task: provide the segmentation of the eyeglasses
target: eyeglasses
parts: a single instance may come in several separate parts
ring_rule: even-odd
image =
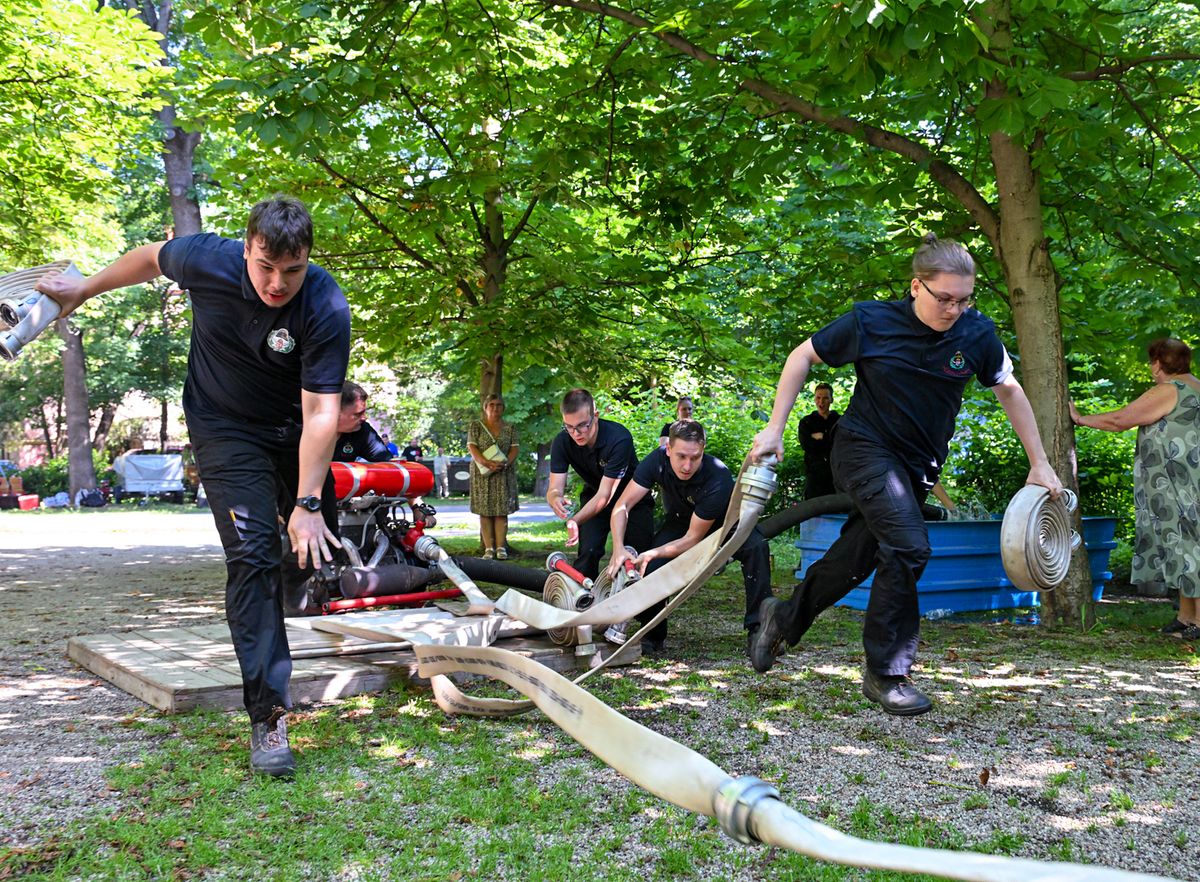
[[[934,298],[943,309],[951,309],[956,308],[962,310],[970,309],[976,300],[972,294],[964,298],[955,298],[933,292],[924,281],[918,278],[919,282],[929,295]]]
[[[571,425],[564,423],[562,425],[563,430],[573,435],[582,435],[587,433],[593,425],[596,419],[595,413],[589,419],[576,425]]]

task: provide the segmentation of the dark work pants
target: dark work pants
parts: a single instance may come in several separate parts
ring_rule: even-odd
[[[862,636],[868,668],[879,675],[908,675],[915,658],[919,634],[917,583],[930,557],[928,534],[920,507],[930,490],[913,477],[898,456],[883,446],[839,427],[835,433],[831,463],[838,488],[849,495],[854,507],[837,540],[821,558],[811,565],[782,612],[787,642],[794,645],[821,612],[841,599],[875,570]]]
[[[763,600],[772,595],[771,582],[770,553],[768,541],[756,526],[733,557],[741,564],[746,601],[744,627],[748,630],[755,630],[759,624],[759,608]],[[655,535],[649,546],[655,548],[680,538],[686,534],[691,518],[686,520],[670,518]],[[648,632],[644,639],[654,642],[662,642],[667,637],[667,619]],[[638,615],[638,621],[648,622],[664,608],[667,602],[659,602]],[[672,560],[668,558],[657,558],[647,566],[647,576]],[[708,535],[722,526],[718,520]]]
[[[200,478],[204,486],[225,553],[227,567],[226,616],[243,679],[244,702],[252,723],[268,721],[274,709],[291,707],[289,684],[292,667],[282,611],[280,565],[283,553],[279,519],[282,515],[285,525],[294,508],[298,481],[298,455],[295,442],[276,445],[239,438],[197,440],[193,431],[193,447]],[[323,494],[325,523],[336,522],[331,479],[327,479]]]
[[[579,525],[579,553],[572,564],[586,577],[594,579],[599,575],[600,560],[604,557],[609,537],[612,511],[616,504],[615,498],[607,507],[590,519]],[[630,510],[625,535],[625,542],[640,552],[652,547],[650,541],[654,531],[652,505],[640,504]],[[581,509],[591,499],[591,494],[584,494],[581,498]]]

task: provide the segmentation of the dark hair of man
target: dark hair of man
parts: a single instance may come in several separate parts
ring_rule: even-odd
[[[828,391],[832,395],[833,390],[832,385],[828,383],[823,382],[816,385],[814,392],[819,391],[823,389]]]
[[[261,246],[268,256],[274,259],[307,255],[313,247],[313,227],[311,218],[304,204],[299,199],[281,194],[276,194],[255,204],[250,212],[246,229],[246,242],[260,240]]]
[[[359,385],[353,382],[347,381],[342,388],[341,397],[341,408],[345,408],[353,405],[360,401],[365,401],[368,397],[366,391]]]
[[[1148,348],[1149,361],[1159,363],[1162,370],[1168,374],[1176,375],[1190,372],[1192,352],[1189,346],[1178,339],[1170,338],[1163,338],[1152,342]]]
[[[587,389],[577,388],[569,391],[564,397],[561,406],[562,414],[576,413],[585,409],[590,414],[595,412],[594,398]]]
[[[669,443],[678,440],[696,442],[702,445],[706,444],[706,436],[702,425],[697,421],[685,419],[675,421],[671,424],[668,437]]]
[[[975,261],[965,247],[956,242],[948,240],[942,241],[933,233],[928,233],[922,239],[923,243],[914,254],[912,261],[912,272],[915,277],[924,280],[942,273],[953,275],[975,277],[977,273]]]

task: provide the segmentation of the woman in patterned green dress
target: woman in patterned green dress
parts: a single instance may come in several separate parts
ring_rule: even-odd
[[[518,454],[517,433],[513,426],[502,419],[505,407],[503,399],[498,393],[487,396],[483,409],[483,419],[472,421],[468,429],[468,449],[473,460],[470,485],[470,507],[472,512],[480,516],[481,540],[484,550],[484,559],[507,559],[507,529],[508,515],[517,510],[517,475],[513,464]]]
[[[1134,584],[1161,583],[1180,591],[1179,617],[1162,629],[1165,634],[1177,634],[1188,640],[1200,640],[1200,443],[1200,380],[1191,374],[1191,349],[1176,338],[1153,341],[1148,350],[1151,372],[1156,385],[1133,402],[1116,411],[1083,416],[1071,404],[1071,416],[1076,425],[1116,432],[1139,426],[1134,467],[1136,534],[1131,580]]]

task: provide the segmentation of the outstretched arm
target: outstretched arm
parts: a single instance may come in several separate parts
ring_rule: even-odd
[[[1072,401],[1069,406],[1072,420],[1076,425],[1107,431],[1118,432],[1139,426],[1150,425],[1170,413],[1177,403],[1178,393],[1174,386],[1166,383],[1154,386],[1134,401],[1117,410],[1097,414],[1081,415]]]
[[[337,435],[337,425],[341,401],[341,393],[317,393],[301,390],[303,425],[299,447],[299,474],[297,494],[298,498],[321,495]],[[328,529],[321,512],[310,512],[297,506],[292,511],[288,521],[288,534],[301,569],[311,564],[314,568],[333,557],[329,546],[341,547],[337,537]]]
[[[148,282],[162,274],[157,258],[165,242],[158,242],[140,246],[126,253],[100,272],[82,279],[69,278],[59,274],[50,275],[38,282],[36,289],[47,294],[61,306],[63,318],[72,313],[88,299],[110,290]]]
[[[1001,404],[1026,452],[1031,467],[1026,483],[1043,486],[1050,490],[1052,496],[1056,498],[1063,488],[1061,482],[1048,461],[1030,404],[1023,389],[1011,373],[1004,381],[991,388]]]
[[[810,337],[793,350],[789,356],[782,371],[770,418],[766,427],[755,436],[750,455],[753,460],[768,454],[775,454],[779,460],[783,461],[783,448],[782,435],[792,409],[813,365],[823,363],[816,353]]]

